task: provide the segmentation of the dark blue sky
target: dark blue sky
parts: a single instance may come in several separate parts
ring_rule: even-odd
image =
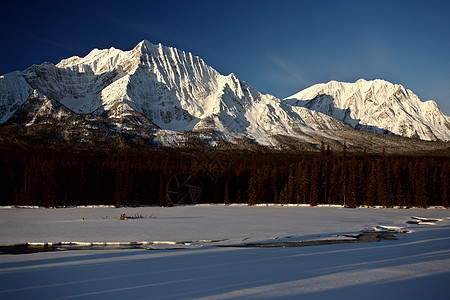
[[[283,98],[299,91],[313,84],[333,80],[353,82],[360,78],[371,79],[381,78],[395,83],[399,83],[412,90],[423,100],[435,99],[445,114],[450,115],[450,1],[311,1],[279,0],[175,1],[116,1],[10,1],[0,9],[0,75],[16,70],[23,70],[29,66],[47,61],[54,63],[73,55],[84,56],[94,48],[108,48],[112,46],[127,51],[144,39],[194,53],[223,74],[233,73],[259,90]]]

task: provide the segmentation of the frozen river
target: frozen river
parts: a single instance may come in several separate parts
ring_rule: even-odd
[[[362,298],[369,299],[409,298],[448,299],[450,292],[446,282],[450,282],[450,212],[445,209],[350,209],[335,207],[259,206],[255,207],[243,206],[204,205],[200,206],[123,208],[100,207],[96,208],[32,209],[0,208],[0,245],[25,244],[54,246],[55,251],[20,255],[0,254],[0,295],[1,299],[34,298],[47,299],[90,298],[205,299],[267,298],[318,299]],[[295,243],[353,239],[363,231],[409,232],[405,234],[394,234],[398,239],[384,239],[378,242],[326,244],[308,247],[290,247]],[[83,249],[107,247],[112,250],[88,250],[66,251],[69,247]],[[242,247],[261,244],[277,244],[277,247]],[[125,249],[127,244],[139,245],[138,249]],[[287,247],[278,247],[286,242]]]

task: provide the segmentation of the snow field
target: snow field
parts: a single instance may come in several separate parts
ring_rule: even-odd
[[[128,208],[11,209],[0,209],[0,245],[29,242],[42,243],[77,241],[81,243],[105,242],[164,241],[170,242],[193,241],[200,243],[193,249],[151,251],[143,249],[59,251],[21,255],[0,255],[0,295],[2,299],[32,298],[61,299],[79,298],[112,299],[124,298],[179,299],[259,299],[263,298],[304,299],[392,299],[405,298],[448,299],[449,291],[446,283],[450,281],[450,223],[448,210],[442,209],[423,210],[415,209],[347,209],[332,207],[287,207],[275,206],[263,207],[204,205],[199,206]],[[217,244],[229,244],[247,242],[285,241],[331,238],[339,235],[356,233],[369,228],[376,230],[406,230],[412,233],[400,235],[398,240],[386,240],[379,242],[284,248],[229,248],[213,247]],[[122,213],[129,215],[152,215],[156,218],[118,220]],[[435,226],[406,223],[416,217]]]

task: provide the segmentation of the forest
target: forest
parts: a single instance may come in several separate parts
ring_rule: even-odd
[[[0,149],[0,205],[63,207],[75,205],[98,205],[137,206],[141,205],[164,206],[198,203],[221,203],[228,204],[241,203],[251,205],[268,203],[285,204],[339,204],[347,207],[374,206],[407,208],[412,207],[449,206],[449,183],[450,161],[449,157],[427,156],[411,156],[355,154],[348,153],[345,147],[339,152],[333,152],[323,144],[321,152],[304,154],[276,152],[270,153],[218,151],[211,149],[191,151],[173,151],[169,150],[96,152],[89,151],[62,151],[43,149]]]

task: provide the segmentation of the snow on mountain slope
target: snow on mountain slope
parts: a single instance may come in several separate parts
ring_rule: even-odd
[[[89,100],[89,106],[82,101],[74,101],[68,96],[59,101],[67,104],[72,109],[85,113],[90,112],[99,113],[114,110],[118,104],[125,103],[125,110],[135,110],[143,114],[161,128],[175,130],[190,130],[194,125],[189,124],[197,118],[202,117],[212,105],[217,87],[217,80],[221,75],[199,58],[191,54],[169,47],[154,45],[147,41],[143,41],[130,51],[125,51],[114,49],[99,50],[95,49],[84,58],[71,58],[61,61],[56,67],[71,71],[77,74],[89,74],[92,81],[99,81],[97,78],[106,77],[99,82],[104,83],[100,91],[90,89],[94,94]],[[113,77],[110,83],[106,79]]]
[[[368,81],[361,79],[354,83],[349,83],[332,81],[328,83],[317,84],[286,98],[284,102],[294,106],[300,106],[324,113],[328,115],[346,122],[357,129],[382,133],[391,133],[407,137],[415,137],[425,140],[441,140],[446,141],[450,140],[450,125],[449,118],[442,113],[434,101],[423,102],[411,91],[398,84],[393,84],[383,80]]]
[[[33,88],[28,84],[21,72],[17,71],[15,72],[9,73],[0,77],[0,124],[6,122],[12,115],[34,92]]]
[[[415,136],[428,140],[450,140],[449,119],[441,113],[433,101],[423,103],[410,91],[382,80],[370,81],[360,80],[354,84],[334,82],[314,86],[283,101],[271,95],[263,94],[232,74],[225,76],[206,64],[201,58],[175,48],[152,44],[145,39],[128,52],[113,48],[100,50],[94,49],[84,57],[73,57],[65,59],[55,65],[48,63],[32,66],[22,72],[13,72],[0,77],[0,124],[7,122],[17,124],[21,121],[32,126],[38,116],[39,123],[70,122],[90,127],[95,127],[89,117],[78,120],[78,116],[94,116],[95,122],[105,124],[100,127],[119,133],[125,132],[141,136],[158,144],[170,146],[185,145],[187,136],[195,135],[212,143],[221,139],[233,143],[244,137],[263,145],[276,146],[280,143],[279,137],[290,137],[291,141],[316,145],[324,140],[352,143],[344,136],[353,136],[353,144],[360,144],[361,135],[351,127],[378,132],[390,132],[409,137]]]
[[[304,108],[292,107],[272,96],[262,94],[232,74],[224,77],[198,57],[186,52],[161,45],[154,45],[145,40],[128,52],[113,48],[102,50],[94,49],[85,57],[73,57],[63,60],[56,65],[49,63],[32,66],[24,71],[7,74],[1,78],[2,104],[4,108],[1,116],[4,123],[29,97],[33,91],[42,97],[57,101],[75,113],[99,115],[109,118],[121,118],[137,114],[143,116],[156,125],[166,134],[173,132],[190,131],[198,132],[205,131],[216,132],[231,143],[235,138],[248,137],[263,145],[276,145],[273,135],[282,135],[301,137],[298,132],[313,132],[325,128],[331,129],[345,127],[341,121],[336,120],[317,112],[311,112]]]
[[[233,73],[229,75],[221,77],[219,81],[219,92],[210,112],[210,114],[203,118],[193,129],[196,130],[214,129],[226,133],[226,136],[233,136],[233,133],[241,133],[263,145],[276,145],[273,135],[284,135],[294,137],[299,137],[298,132],[313,132],[320,135],[324,133],[318,131],[322,129],[340,129],[346,126],[345,124],[326,115],[303,108],[292,107],[284,103],[274,96],[262,94],[246,83],[238,79]]]
[[[58,120],[75,115],[74,113],[59,102],[52,100],[48,99],[44,96],[42,97],[34,97],[29,99],[9,118],[8,122],[13,124],[18,123],[24,123],[28,126],[37,123],[48,123],[49,121],[57,119]]]

